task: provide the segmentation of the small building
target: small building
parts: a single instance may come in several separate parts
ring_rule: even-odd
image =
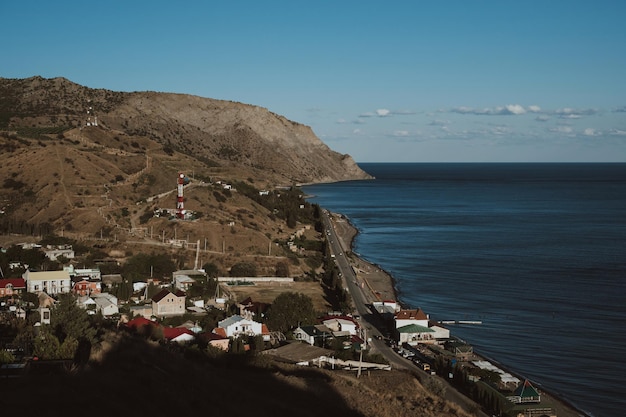
[[[10,297],[14,295],[18,295],[23,292],[24,292],[26,288],[26,284],[24,278],[8,278],[6,279],[0,279],[0,297]]]
[[[191,331],[183,327],[162,327],[163,335],[165,339],[171,342],[180,343],[178,344],[188,343],[195,340],[195,334]]]
[[[101,313],[105,317],[109,317],[115,315],[119,313],[118,302],[118,298],[108,293],[97,293],[90,296],[96,304],[97,311]]]
[[[307,343],[311,345],[325,345],[325,341],[333,338],[332,331],[327,327],[323,325],[317,325],[313,326],[300,326],[294,330],[293,335],[296,340],[300,340]]]
[[[330,317],[322,320],[322,324],[332,331],[335,332],[345,332],[352,336],[357,335],[357,330],[358,326],[353,319],[343,316],[337,317]]]
[[[174,278],[174,287],[179,290],[184,291],[189,291],[190,288],[195,284],[196,280],[187,275],[176,275]]]
[[[223,329],[216,328],[213,332],[203,332],[198,335],[199,340],[206,343],[209,345],[227,352],[229,351],[230,339],[225,336]]]
[[[413,323],[401,327],[396,329],[399,335],[399,344],[407,343],[411,345],[415,345],[419,343],[428,342],[433,343],[434,339],[433,335],[435,331],[427,327],[421,326]]]
[[[218,322],[218,328],[224,329],[226,337],[231,337],[236,338],[242,336],[253,336],[262,335],[264,341],[270,341],[270,336],[269,331],[265,325],[255,321],[250,318],[245,318],[239,315],[234,315]]]
[[[138,317],[149,318],[153,316],[153,308],[152,303],[148,303],[146,304],[132,305],[129,307],[131,315],[131,317]]]
[[[157,317],[176,316],[185,314],[185,301],[186,297],[185,293],[181,291],[177,291],[174,293],[166,289],[164,289],[154,296],[152,298],[152,314]]]
[[[76,299],[76,304],[81,308],[86,310],[88,315],[95,315],[97,311],[97,306],[95,301],[91,298],[87,296],[81,296]]]
[[[395,319],[396,325],[396,329],[398,329],[409,324],[413,324],[424,327],[428,327],[429,318],[427,314],[421,309],[414,310],[400,310],[396,315]]]
[[[541,396],[539,392],[532,384],[527,378],[524,382],[517,387],[512,396],[507,397],[508,400],[512,402],[517,404],[532,403],[541,403]]]
[[[45,292],[48,294],[55,294],[68,293],[71,291],[72,285],[68,271],[51,271],[35,272],[27,270],[22,276],[26,283],[28,293],[29,292],[36,293]]]
[[[79,277],[75,277],[71,279],[73,283],[72,290],[73,293],[79,296],[89,296],[92,294],[101,292],[101,282],[102,281]]]
[[[44,250],[44,255],[52,261],[57,261],[59,257],[63,256],[67,259],[74,259],[75,255],[74,251],[71,245],[62,245],[57,247],[49,246]]]

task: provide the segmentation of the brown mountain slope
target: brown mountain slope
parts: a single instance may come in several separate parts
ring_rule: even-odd
[[[317,138],[310,128],[289,120],[260,107],[239,103],[179,94],[147,92],[122,93],[84,87],[62,78],[46,79],[37,76],[26,79],[0,79],[0,129],[10,129],[61,126],[72,127],[84,126],[89,118],[97,117],[100,127],[132,135],[148,137],[162,145],[213,164],[233,166],[254,167],[272,174],[287,183],[331,182],[341,180],[369,178],[348,155],[343,155],[333,151]]]
[[[309,128],[255,106],[184,95],[148,92],[124,93],[86,88],[62,78],[48,79],[34,77],[27,79],[0,79],[0,151],[3,157],[0,166],[0,226],[2,233],[41,235],[52,232],[79,239],[101,238],[117,245],[139,240],[142,245],[149,244],[155,249],[173,239],[194,243],[202,240],[205,251],[226,267],[246,256],[257,256],[270,272],[287,253],[274,242],[287,240],[296,230],[286,225],[286,212],[279,210],[281,186],[302,183],[370,178],[349,157],[332,151],[317,138]],[[162,217],[151,217],[154,210],[176,208],[176,180],[180,171],[192,179],[184,191],[185,208],[199,213],[200,219],[190,222],[174,222]],[[242,192],[228,192],[221,187],[222,182],[260,190],[274,190],[275,206],[260,203]],[[122,250],[132,252],[139,248],[127,247]]]

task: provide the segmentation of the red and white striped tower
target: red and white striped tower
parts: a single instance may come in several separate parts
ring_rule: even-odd
[[[176,217],[182,220],[184,217],[184,207],[183,188],[184,184],[185,176],[182,172],[179,172],[177,182],[177,194]]]

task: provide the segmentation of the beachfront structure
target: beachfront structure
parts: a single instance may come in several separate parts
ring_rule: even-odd
[[[420,343],[433,343],[434,339],[433,335],[434,331],[427,327],[421,326],[414,324],[409,324],[396,329],[398,333],[398,338],[399,344],[407,343],[413,345]]]
[[[506,398],[512,402],[517,404],[530,403],[541,403],[541,396],[539,392],[532,384],[527,378],[523,383],[518,386],[514,392],[514,395]]]
[[[427,314],[420,308],[414,310],[400,310],[396,315],[395,319],[396,325],[396,329],[403,327],[407,325],[413,324],[427,328],[429,323],[429,318]]]
[[[34,272],[27,270],[22,276],[26,283],[28,292],[36,293],[45,292],[48,294],[52,294],[69,293],[72,288],[72,284],[69,273],[66,271],[50,271]]]

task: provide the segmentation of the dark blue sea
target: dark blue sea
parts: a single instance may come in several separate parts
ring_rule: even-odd
[[[626,415],[626,164],[427,164],[362,163],[361,167],[377,179],[308,186],[303,190],[313,197],[308,200],[347,216],[358,231],[353,250],[365,259],[382,267],[394,277],[399,299],[406,307],[421,307],[434,320],[480,320],[482,325],[449,326],[451,333],[471,343],[477,352],[528,378],[542,388],[561,396],[588,414],[605,417]]]

